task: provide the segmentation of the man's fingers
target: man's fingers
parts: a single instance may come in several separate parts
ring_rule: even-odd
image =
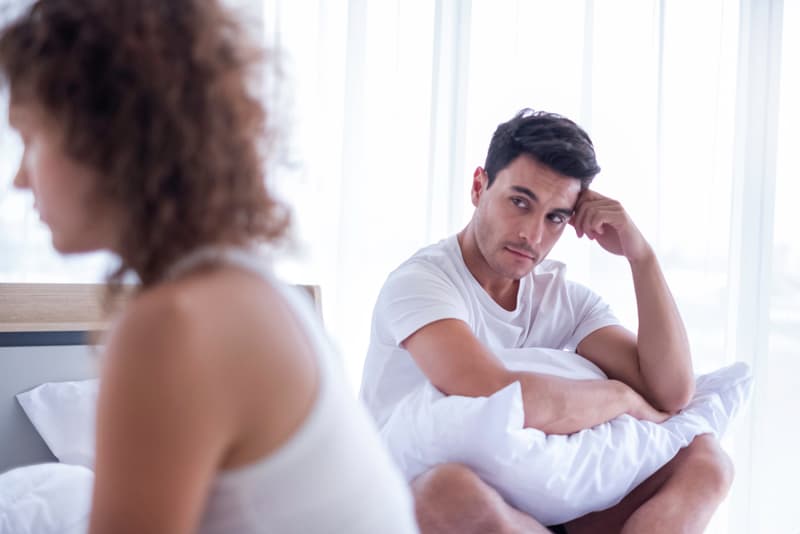
[[[587,226],[587,217],[590,217],[595,211],[603,206],[603,201],[601,198],[596,200],[584,200],[580,202],[576,208],[575,220],[574,225],[577,231],[579,238],[589,230]]]
[[[587,229],[586,224],[587,217],[591,214],[591,209],[587,208],[586,206],[582,206],[578,211],[575,226],[578,233],[578,237],[582,237],[586,232]]]
[[[618,226],[624,217],[624,210],[619,202],[588,189],[580,194],[574,213],[569,222],[575,229],[577,237],[581,238],[585,235],[593,240],[604,233],[603,225],[608,224]]]
[[[603,234],[603,225],[608,224],[617,228],[622,221],[622,214],[616,210],[611,208],[600,208],[602,209],[593,210],[587,217],[585,221],[586,228],[598,234]]]
[[[601,204],[597,206],[590,206],[583,209],[577,214],[577,217],[573,224],[579,237],[584,234],[592,238],[604,234],[603,225],[608,224],[615,227],[619,225],[624,214],[611,205],[605,204]]]

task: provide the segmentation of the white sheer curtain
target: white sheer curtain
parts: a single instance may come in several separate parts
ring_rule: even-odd
[[[354,388],[359,381],[374,300],[386,275],[419,247],[459,230],[472,214],[468,193],[472,168],[482,164],[493,128],[524,106],[555,111],[578,120],[594,137],[602,170],[595,188],[622,200],[657,251],[688,328],[698,372],[739,360],[749,361],[757,378],[753,402],[725,444],[737,463],[737,478],[731,494],[708,530],[715,533],[792,532],[800,459],[792,448],[800,439],[795,420],[800,397],[800,250],[796,239],[800,136],[800,38],[792,30],[800,26],[800,4],[795,0],[563,0],[559,2],[506,0],[230,0],[264,28],[265,43],[280,52],[283,91],[270,97],[288,140],[282,164],[269,177],[295,209],[297,250],[278,266],[288,280],[322,284],[325,323],[342,351]],[[7,190],[19,145],[0,119],[0,281],[100,278],[99,260],[64,262],[49,252],[48,237],[31,212],[28,198]],[[626,264],[568,232],[551,255],[569,264],[571,276],[601,292],[631,329],[636,327],[635,303]]]
[[[779,84],[774,98],[777,132],[768,132],[771,142],[775,142],[776,156],[766,167],[774,166],[774,189],[762,201],[762,237],[763,273],[759,287],[765,301],[757,309],[761,329],[752,361],[758,366],[759,386],[754,401],[749,429],[750,446],[747,450],[750,462],[743,465],[740,472],[749,467],[750,480],[749,499],[738,499],[743,508],[746,503],[750,531],[778,532],[796,528],[796,490],[792,489],[800,473],[800,458],[792,445],[800,443],[800,428],[797,424],[797,411],[800,406],[800,246],[797,239],[798,224],[797,200],[800,195],[800,162],[796,156],[800,147],[800,65],[800,1],[789,0],[782,7],[782,18],[779,5],[774,25],[783,30],[780,56],[773,59],[779,67],[773,81]],[[767,184],[771,181],[769,174],[764,177]]]

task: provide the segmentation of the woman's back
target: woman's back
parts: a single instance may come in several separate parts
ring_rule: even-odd
[[[141,491],[148,491],[146,480],[158,482],[149,491],[165,491],[174,479],[195,478],[199,486],[207,488],[203,510],[194,510],[200,533],[310,532],[415,532],[411,495],[384,450],[369,418],[345,385],[314,311],[302,297],[260,270],[253,257],[240,251],[228,251],[157,287],[135,300],[110,339],[108,359],[103,379],[99,428],[116,435],[114,451],[98,448],[98,470],[107,462],[125,462],[124,458],[148,457],[158,465],[136,466],[125,477]],[[144,423],[104,408],[119,405],[147,407]],[[130,433],[134,428],[152,437],[153,451],[141,450],[148,444]],[[99,477],[95,495],[100,499],[113,482]],[[187,474],[174,467],[177,462],[195,466],[196,474]],[[216,470],[202,469],[212,457]],[[145,516],[139,528],[149,527]]]
[[[404,481],[395,470],[379,439],[371,421],[343,380],[336,358],[320,328],[318,317],[303,296],[266,275],[261,284],[271,294],[270,299],[282,317],[253,337],[266,345],[274,343],[270,330],[284,338],[295,338],[297,342],[292,354],[301,354],[300,360],[305,360],[297,372],[284,370],[280,378],[282,392],[256,395],[256,405],[271,404],[270,412],[283,412],[284,428],[293,427],[289,402],[304,407],[303,420],[268,455],[225,470],[214,480],[200,529],[204,533],[296,532],[399,533],[417,532],[413,520],[413,505]],[[310,403],[303,403],[309,396],[297,392],[308,391],[308,362],[314,377],[310,390],[314,392]],[[250,263],[249,257],[238,256],[239,265]],[[254,411],[253,428],[258,427],[258,411]],[[269,431],[266,442],[272,444],[274,433]],[[266,379],[265,387],[275,386],[274,380]],[[288,365],[273,361],[271,367]],[[253,438],[252,443],[264,442]]]

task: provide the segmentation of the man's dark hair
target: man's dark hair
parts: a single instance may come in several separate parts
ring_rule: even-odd
[[[601,170],[596,161],[594,147],[588,134],[574,122],[557,114],[531,110],[527,108],[517,113],[514,118],[498,126],[493,135],[489,148],[484,168],[488,177],[488,185],[491,186],[497,174],[519,156],[524,154],[530,156],[557,173],[580,180],[582,189],[588,188],[595,175]]]

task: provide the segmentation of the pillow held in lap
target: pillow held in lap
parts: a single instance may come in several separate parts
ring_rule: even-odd
[[[711,433],[720,437],[749,395],[752,380],[747,364],[738,363],[697,378],[695,395],[688,407],[661,424],[638,420],[626,415],[570,435],[547,435],[537,429],[523,428],[524,416],[520,384],[516,382],[488,397],[445,396],[429,383],[409,394],[397,407],[381,432],[395,460],[409,481],[437,464],[455,462],[469,466],[485,481],[492,486],[513,506],[545,524],[557,524],[615,505],[628,493],[670,460],[697,435]],[[529,348],[504,350],[499,356],[509,368],[552,374],[576,379],[605,378],[604,374],[592,363],[576,354],[552,349]]]

